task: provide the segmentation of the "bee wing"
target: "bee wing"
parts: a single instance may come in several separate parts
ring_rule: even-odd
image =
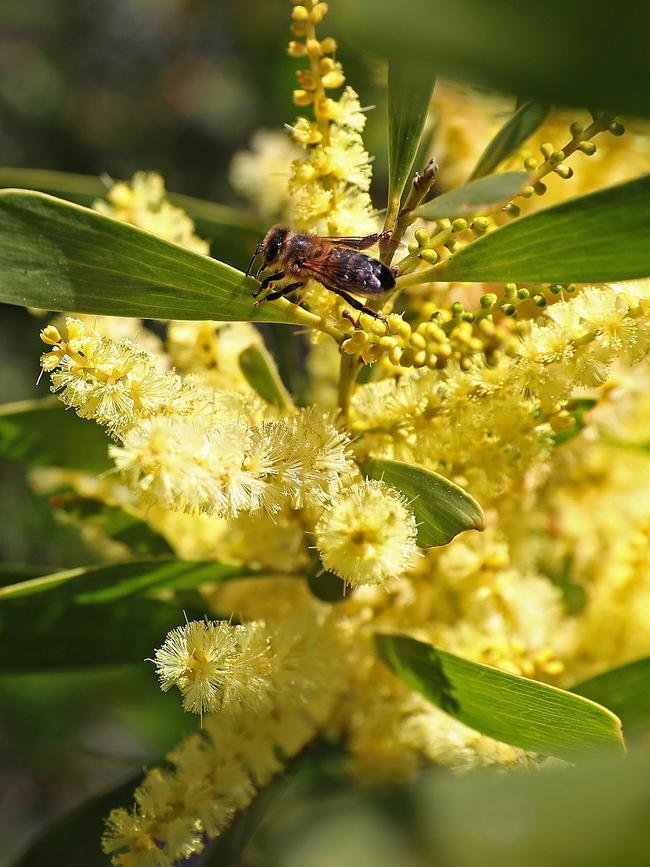
[[[363,250],[375,245],[383,238],[388,236],[385,232],[384,234],[376,234],[364,236],[319,236],[321,241],[328,242],[334,246],[357,250]]]
[[[377,260],[359,253],[340,248],[333,248],[326,257],[319,260],[311,260],[303,262],[302,271],[325,286],[365,296],[384,294],[395,286],[395,278],[391,271]]]

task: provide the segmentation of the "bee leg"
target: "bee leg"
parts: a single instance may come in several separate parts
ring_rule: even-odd
[[[283,278],[285,275],[283,271],[279,271],[265,277],[263,281],[262,280],[259,287],[254,293],[253,297],[257,297],[262,292],[266,289],[274,282]]]
[[[371,309],[341,289],[328,286],[328,289],[341,297],[355,309],[381,321],[385,321],[385,317],[381,314]]]
[[[292,291],[305,284],[302,282],[294,282],[280,288],[270,293],[263,298],[254,301],[253,306],[255,307],[259,306],[263,302],[276,300],[288,294]]]

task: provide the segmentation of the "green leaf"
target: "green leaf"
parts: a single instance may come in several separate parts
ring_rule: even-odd
[[[516,171],[492,175],[472,181],[466,185],[436,197],[412,211],[413,216],[429,220],[459,217],[479,214],[491,211],[500,205],[506,203],[521,191],[530,181],[530,177],[526,172]]]
[[[161,645],[170,630],[184,623],[186,619],[200,619],[206,614],[205,610],[170,604],[150,598],[132,596],[115,600],[109,605],[76,604],[65,594],[50,593],[47,597],[39,595],[4,600],[0,605],[0,675],[78,669],[86,667],[139,664],[152,655],[152,650]]]
[[[596,703],[555,687],[476,663],[405,636],[397,635],[375,635],[375,642],[378,655],[402,680],[452,717],[492,738],[524,749],[572,761],[582,758],[590,750],[597,748],[625,755],[620,721],[612,712]]]
[[[252,575],[251,569],[235,562],[186,561],[169,558],[150,558],[126,561],[100,566],[80,567],[53,573],[18,583],[0,587],[0,612],[6,600],[36,596],[56,589],[56,599],[65,598],[75,605],[102,604],[127,597],[164,589],[191,589],[206,583],[212,583]],[[35,604],[47,604],[37,599]]]
[[[650,60],[646,45],[650,24],[650,5],[643,3],[635,4],[634,9],[615,9],[605,0],[548,0],[543,15],[533,6],[508,0],[459,0],[452,4],[439,0],[357,0],[341,4],[332,20],[336,33],[350,45],[363,45],[365,51],[391,56],[402,52],[415,63],[433,64],[440,75],[555,104],[573,106],[596,106],[637,115],[650,116],[650,97],[647,86],[650,75]]]
[[[93,525],[108,537],[129,547],[134,555],[143,556],[172,556],[174,552],[165,538],[146,523],[139,514],[129,508],[110,505],[98,499],[80,496],[73,492],[65,492],[50,495],[49,500],[50,506],[70,517],[76,522],[84,526]]]
[[[392,57],[389,63],[388,73],[389,173],[389,209],[396,213],[413,166],[431,100],[435,79],[434,74],[403,61],[407,55],[398,58]]]
[[[13,862],[12,867],[54,867],[54,865],[66,865],[66,867],[109,867],[110,859],[101,850],[99,841],[104,831],[104,822],[111,810],[131,802],[134,789],[141,782],[142,775],[138,774],[118,784],[107,790],[87,798],[69,812],[46,827],[17,859]]]
[[[495,171],[502,162],[519,148],[541,125],[549,114],[549,105],[533,101],[528,101],[521,106],[504,124],[489,143],[481,155],[470,177],[470,181],[490,174]]]
[[[280,377],[272,357],[263,347],[251,345],[239,355],[239,366],[244,376],[249,384],[265,402],[282,410],[289,409],[292,405],[291,399]]]
[[[415,465],[387,459],[369,459],[360,465],[361,471],[366,477],[383,481],[402,492],[408,500],[418,522],[417,544],[421,547],[441,546],[446,544],[462,531],[473,529],[484,530],[485,515],[476,500],[461,488],[437,473]]]
[[[650,276],[650,174],[637,179],[576,198],[515,220],[465,246],[440,266],[438,280],[464,282],[518,281],[551,282],[602,282],[633,279]]]
[[[260,284],[229,265],[184,249],[140,229],[90,210],[41,193],[16,190],[0,190],[0,302],[56,310],[107,315],[169,319],[295,322],[293,306],[271,302],[252,308],[252,293]]]
[[[587,698],[605,705],[621,718],[626,731],[650,730],[650,691],[648,687],[650,680],[650,657],[645,657],[597,675],[572,687],[572,691]]]
[[[109,441],[104,431],[98,426],[81,419],[71,410],[66,410],[57,398],[24,401],[0,406],[0,459],[38,466],[54,466],[99,473],[111,468],[112,464],[108,456]]]
[[[53,571],[53,567],[44,565],[7,562],[0,562],[0,587],[5,585],[12,584],[39,577],[49,574]]]
[[[168,193],[169,200],[175,205],[184,209],[194,221],[197,233],[211,243],[211,253],[237,267],[245,267],[255,246],[268,228],[264,223],[254,216],[230,207],[185,195]],[[35,190],[90,207],[96,199],[106,197],[107,187],[98,177],[39,169],[0,167],[0,188],[8,187]]]

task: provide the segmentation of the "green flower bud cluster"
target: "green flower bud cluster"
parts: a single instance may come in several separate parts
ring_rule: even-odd
[[[548,186],[541,179],[549,174],[554,173],[564,180],[570,179],[575,173],[566,161],[576,150],[587,156],[596,154],[597,147],[592,140],[597,134],[607,131],[616,136],[622,135],[625,131],[623,125],[617,121],[612,113],[604,112],[592,112],[593,122],[585,128],[578,122],[571,123],[569,127],[571,138],[564,147],[558,148],[551,142],[544,142],[540,147],[542,161],[529,152],[522,152],[523,164],[525,170],[531,173],[531,184],[524,188],[519,195],[524,198],[529,198],[535,195],[545,195]],[[520,210],[514,202],[510,202],[502,210],[511,217],[519,216]]]

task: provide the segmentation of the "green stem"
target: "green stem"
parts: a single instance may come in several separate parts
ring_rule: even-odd
[[[406,230],[414,219],[411,213],[425,198],[435,181],[437,173],[437,165],[434,160],[430,160],[424,170],[422,175],[418,175],[414,178],[409,192],[400,211],[399,202],[390,201],[385,223],[385,230],[392,233],[389,240],[380,245],[380,258],[383,264],[389,265]],[[391,229],[391,222],[395,224]]]

